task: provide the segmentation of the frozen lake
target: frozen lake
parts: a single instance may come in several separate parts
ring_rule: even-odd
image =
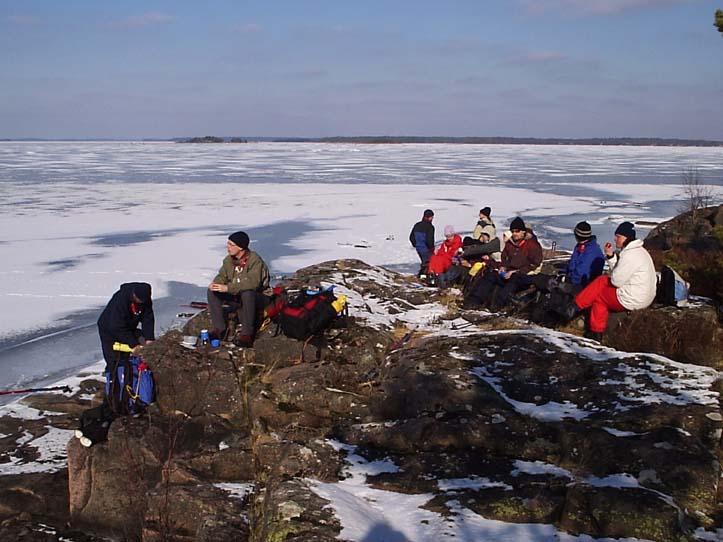
[[[451,224],[463,232],[473,229],[479,208],[489,204],[500,231],[518,213],[531,225],[544,243],[572,248],[571,229],[578,220],[589,219],[597,236],[606,241],[621,219],[659,221],[675,215],[681,207],[681,175],[687,168],[697,168],[704,181],[720,193],[723,186],[723,148],[487,145],[376,145],[289,143],[201,144],[110,142],[0,142],[0,298],[3,304],[0,329],[0,389],[54,381],[101,358],[94,324],[99,312],[121,282],[139,280],[152,283],[158,309],[157,332],[169,327],[188,300],[205,299],[205,287],[220,266],[227,234],[242,228],[250,234],[252,246],[276,273],[289,273],[306,265],[334,258],[357,258],[403,271],[415,269],[417,258],[406,237],[425,207],[433,208],[439,239],[444,225]]]
[[[93,184],[101,182],[206,183],[237,182],[249,183],[416,184],[510,184],[543,190],[593,184],[679,184],[682,170],[696,167],[707,182],[723,184],[723,147],[649,147],[615,146],[415,144],[374,145],[303,143],[187,144],[160,142],[0,142],[0,183],[19,183],[76,182]]]

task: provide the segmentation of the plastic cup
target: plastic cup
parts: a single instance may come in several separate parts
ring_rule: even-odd
[[[220,347],[220,340],[218,339],[212,339],[210,343],[213,348],[217,348]]]

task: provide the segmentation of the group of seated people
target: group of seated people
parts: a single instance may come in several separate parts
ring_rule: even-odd
[[[559,275],[542,275],[543,250],[534,233],[519,216],[510,222],[509,231],[503,235],[504,247],[502,247],[488,206],[479,211],[479,220],[471,236],[462,239],[452,226],[445,226],[445,240],[433,253],[427,244],[430,230],[433,240],[432,210],[425,211],[423,228],[414,227],[409,240],[417,249],[422,263],[419,276],[429,284],[444,287],[459,283],[465,291],[464,308],[486,307],[496,311],[515,303],[515,294],[529,289],[539,292],[555,292],[563,294],[568,301],[565,305],[556,307],[560,321],[569,321],[589,308],[585,336],[599,341],[607,326],[609,313],[647,308],[656,296],[657,277],[652,259],[643,246],[643,241],[636,238],[635,226],[629,222],[622,222],[615,231],[615,244],[607,243],[601,248],[588,222],[579,222],[574,229],[576,245],[563,273]],[[424,230],[425,236],[414,236],[420,230]],[[606,262],[610,274],[604,274]],[[419,240],[424,245],[420,251]]]

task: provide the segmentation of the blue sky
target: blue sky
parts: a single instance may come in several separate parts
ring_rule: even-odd
[[[579,0],[373,1],[267,1],[213,0],[198,2],[125,0],[121,2],[34,0],[0,0],[0,138],[160,138],[193,135],[258,136],[408,135],[558,137],[673,137],[723,140],[723,37],[713,26],[714,13],[723,0]]]

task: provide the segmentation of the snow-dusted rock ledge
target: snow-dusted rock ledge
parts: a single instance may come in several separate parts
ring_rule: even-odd
[[[223,349],[215,353],[187,350],[178,345],[181,334],[173,331],[154,344],[147,356],[158,380],[159,402],[146,417],[114,422],[107,443],[85,450],[72,441],[69,450],[70,524],[90,538],[94,533],[146,540],[312,540],[397,541],[560,540],[713,540],[722,534],[719,501],[721,420],[719,372],[711,368],[674,362],[658,355],[623,353],[580,338],[496,315],[458,311],[456,296],[421,287],[410,278],[346,259],[299,270],[291,285],[332,284],[350,299],[350,320],[304,351],[305,363],[295,366],[302,344],[273,334],[273,327],[260,336],[253,350]],[[0,443],[15,443],[1,452],[15,470],[44,456],[28,437],[18,407],[3,418]],[[43,524],[60,529],[60,515],[46,518],[40,508],[26,505],[23,529]],[[67,430],[73,414],[56,418],[45,412],[32,411],[36,423]],[[184,333],[193,333],[207,324],[203,315],[190,322]],[[16,487],[32,474],[6,474]],[[18,512],[12,503],[0,508],[4,518]],[[62,460],[52,468],[64,473]],[[15,519],[3,528],[19,528]]]

